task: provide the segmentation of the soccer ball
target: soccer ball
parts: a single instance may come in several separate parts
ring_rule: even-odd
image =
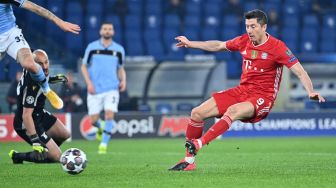
[[[61,155],[60,162],[64,171],[70,174],[75,175],[80,173],[84,170],[87,165],[87,161],[86,154],[81,150],[77,148],[71,148],[67,150]]]

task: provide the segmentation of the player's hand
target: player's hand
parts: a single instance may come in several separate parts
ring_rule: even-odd
[[[66,32],[70,32],[76,34],[80,34],[78,33],[82,30],[81,29],[79,25],[68,22],[61,20],[63,21],[60,21],[56,23],[62,30]]]
[[[45,160],[47,158],[47,154],[48,150],[46,146],[39,138],[37,134],[35,134],[31,136],[30,135],[30,139],[32,143],[33,152],[32,153],[35,160],[40,161]]]
[[[186,47],[186,48],[190,47],[190,43],[192,43],[184,36],[179,36],[174,38],[176,39],[174,40],[176,40],[179,42],[175,45],[179,48]]]
[[[87,85],[87,87],[88,93],[93,94],[95,94],[95,90],[93,84],[91,83]]]
[[[119,89],[120,92],[124,92],[126,89],[126,81],[122,80],[121,82],[120,80]]]
[[[323,102],[325,102],[325,99],[318,93],[314,92],[309,94],[309,98],[312,100],[316,100],[320,103]]]
[[[49,83],[53,84],[58,83],[62,83],[64,84],[68,82],[68,80],[66,76],[62,74],[58,74],[55,76],[53,76],[49,78]]]

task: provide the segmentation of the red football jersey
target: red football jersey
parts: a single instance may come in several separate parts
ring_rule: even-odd
[[[267,40],[262,44],[255,46],[250,40],[247,34],[245,34],[235,38],[231,40],[227,41],[226,45],[228,50],[233,51],[239,51],[243,58],[242,71],[240,86],[248,90],[250,94],[257,93],[262,94],[266,97],[272,100],[276,98],[280,85],[283,67],[283,65],[289,68],[298,62],[298,60],[283,42],[267,34]]]

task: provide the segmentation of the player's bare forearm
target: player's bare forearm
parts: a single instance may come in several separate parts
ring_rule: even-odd
[[[310,93],[314,92],[313,85],[311,80],[306,71],[303,71],[305,72],[301,75],[299,77],[300,80],[307,92]]]
[[[24,8],[41,16],[52,21],[56,24],[58,24],[56,23],[62,20],[48,10],[28,0],[27,1],[26,0],[22,6]]]
[[[192,48],[198,48],[202,50],[213,52],[224,51],[226,50],[226,43],[221,41],[213,40],[209,40],[211,41],[192,41],[191,44]]]
[[[119,68],[118,73],[118,77],[120,81],[122,81],[126,82],[126,72],[124,68]]]
[[[26,130],[27,128],[27,133],[28,135],[32,135],[36,134],[36,131],[34,123],[32,116],[33,110],[35,109],[31,108],[23,108],[22,118],[23,120],[23,125],[24,123]]]
[[[206,41],[189,41],[187,37],[183,36],[179,36],[175,38],[175,39],[179,42],[175,45],[180,48],[182,47],[189,48],[194,48],[203,50],[208,51],[214,52],[223,51],[227,50],[226,46],[226,42],[216,40]]]
[[[300,63],[297,63],[291,67],[291,71],[299,78],[304,87],[308,93],[309,94],[314,92],[313,85],[311,80],[308,74],[304,69]]]
[[[120,69],[119,67],[118,73],[118,77],[120,81],[119,88],[120,92],[122,92],[126,90],[126,72],[122,66]]]
[[[311,100],[315,100],[321,103],[321,102],[325,102],[325,100],[323,96],[319,93],[314,91],[312,82],[308,74],[304,69],[300,63],[298,62],[290,68],[290,69],[300,80],[304,87],[308,93],[308,95]]]
[[[91,84],[91,80],[90,80],[87,68],[88,67],[84,64],[82,64],[81,67],[82,74],[86,83],[86,85],[90,85]]]

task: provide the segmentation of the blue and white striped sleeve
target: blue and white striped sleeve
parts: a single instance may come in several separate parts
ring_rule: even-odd
[[[121,62],[121,66],[124,66],[125,60],[125,51],[123,47],[121,47],[121,51],[122,57]]]
[[[19,2],[19,7],[23,7],[21,6],[27,1],[25,0],[13,0]]]
[[[86,49],[85,52],[82,62],[82,64],[88,64],[88,63],[87,60],[88,62],[88,57],[91,50],[90,44],[89,44]]]
[[[3,4],[4,3],[7,3],[12,4],[18,7],[22,7],[22,6],[25,2],[27,0],[4,0]]]

